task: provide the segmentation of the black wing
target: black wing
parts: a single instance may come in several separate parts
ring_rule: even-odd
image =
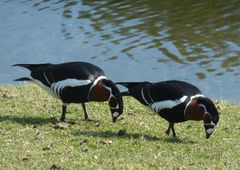
[[[174,100],[179,99],[184,96],[186,96],[190,97],[198,94],[202,94],[202,92],[195,86],[189,83],[181,81],[173,80],[169,80],[171,81],[165,81],[157,83],[154,83],[149,89],[150,94],[151,92],[151,97],[152,97],[154,101],[170,100]]]
[[[105,75],[104,71],[95,65],[89,63],[81,62],[70,62],[72,63],[68,63],[58,64],[51,67],[49,67],[45,70],[48,75],[49,77],[50,75],[50,79],[54,79],[55,82],[67,79],[76,79],[83,80],[94,79],[100,76],[104,76]]]

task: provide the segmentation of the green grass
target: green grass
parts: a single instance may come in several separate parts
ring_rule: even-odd
[[[77,124],[71,124],[63,129],[57,128],[61,112],[61,102],[54,99],[38,87],[26,85],[28,86],[6,87],[0,87],[0,169],[49,169],[54,166],[63,169],[174,169],[240,169],[240,105],[233,104],[222,101],[215,101],[222,112],[217,130],[209,139],[205,139],[205,135],[202,122],[198,122],[190,121],[183,123],[176,124],[176,131],[180,137],[174,138],[163,133],[167,127],[167,122],[141,105],[135,100],[131,98],[124,98],[125,104],[123,119],[113,125],[107,103],[87,103],[90,118],[98,121],[88,122],[82,121],[83,115],[81,105],[77,104],[69,105],[68,109],[67,118],[75,120]],[[125,130],[127,134],[119,135],[119,130]]]

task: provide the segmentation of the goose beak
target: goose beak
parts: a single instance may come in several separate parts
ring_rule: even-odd
[[[117,118],[115,117],[112,118],[113,123],[115,123],[117,120]]]
[[[209,139],[211,135],[212,134],[208,134],[208,132],[206,135],[206,139]]]

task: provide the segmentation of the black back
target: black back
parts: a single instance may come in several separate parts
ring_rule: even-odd
[[[171,80],[169,81],[165,81],[157,83],[155,83],[151,86],[149,86],[149,92],[151,97],[153,101],[157,102],[162,101],[166,101],[168,100],[173,101],[178,100],[184,96],[187,96],[186,100],[178,105],[170,109],[166,108],[167,109],[163,109],[159,112],[160,116],[170,122],[176,122],[174,123],[185,121],[185,116],[184,112],[187,104],[190,100],[191,97],[202,93],[197,87],[189,83],[181,81],[175,80]]]
[[[143,105],[147,104],[141,99],[142,97],[141,91],[143,88],[143,92],[146,97],[149,98],[148,94],[149,95],[150,95],[152,100],[155,102],[166,100],[174,100],[179,99],[184,96],[189,96],[187,97],[193,96],[197,94],[202,94],[202,92],[195,86],[189,83],[182,81],[174,80],[170,80],[168,81],[164,81],[155,83],[145,82],[120,82],[116,83],[124,86],[129,89],[127,90],[129,91],[120,93],[124,96],[132,96],[139,100]]]
[[[48,79],[51,83],[56,82],[67,79],[71,79],[88,80],[88,79],[93,80],[98,77],[100,76],[104,76],[105,75],[104,71],[95,65],[89,63],[81,62],[71,62],[67,63],[57,64],[52,65],[48,65],[41,67],[37,67],[36,69],[32,70],[32,74],[31,72],[32,77],[37,79],[40,80],[44,78],[43,72],[45,72],[45,74],[48,78]]]
[[[169,80],[171,81],[166,81],[155,83],[151,84],[153,85],[148,86],[149,90],[151,96],[154,101],[171,100],[175,100],[180,98],[184,96],[193,96],[197,94],[202,94],[202,92],[195,86],[189,83],[183,81],[173,80]]]
[[[69,63],[53,64],[49,63],[37,64],[16,64],[12,66],[18,66],[26,68],[30,70],[31,71],[31,75],[33,79],[36,79],[43,83],[46,86],[50,87],[51,84],[62,80],[69,79],[87,80],[91,80],[94,81],[97,77],[101,76],[105,76],[105,75],[104,71],[95,65],[90,63],[82,62],[67,62]],[[30,80],[29,78],[25,77],[18,79],[15,80],[18,81],[23,81]]]
[[[168,81],[164,81],[155,83],[143,82],[124,82],[116,83],[122,85],[128,88],[127,92],[120,93],[124,96],[132,96],[135,98],[144,105],[149,107],[153,109],[152,106],[155,102],[156,103],[163,101],[169,102],[174,101],[172,102],[177,101],[186,95],[186,99],[182,102],[171,108],[163,108],[160,110],[153,110],[158,113],[159,113],[159,115],[165,119],[170,122],[180,122],[185,121],[184,112],[185,109],[187,104],[190,100],[191,96],[197,95],[198,94],[202,94],[200,90],[195,86],[189,83],[181,81],[175,80],[172,80]]]

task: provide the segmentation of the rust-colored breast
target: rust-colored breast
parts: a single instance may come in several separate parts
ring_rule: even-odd
[[[203,120],[204,111],[203,108],[199,107],[198,104],[197,99],[193,99],[189,104],[186,110],[185,115],[186,120]]]
[[[103,102],[108,100],[110,94],[109,90],[104,87],[103,84],[102,80],[101,80],[93,87],[92,88],[89,95],[89,101],[92,101]]]

